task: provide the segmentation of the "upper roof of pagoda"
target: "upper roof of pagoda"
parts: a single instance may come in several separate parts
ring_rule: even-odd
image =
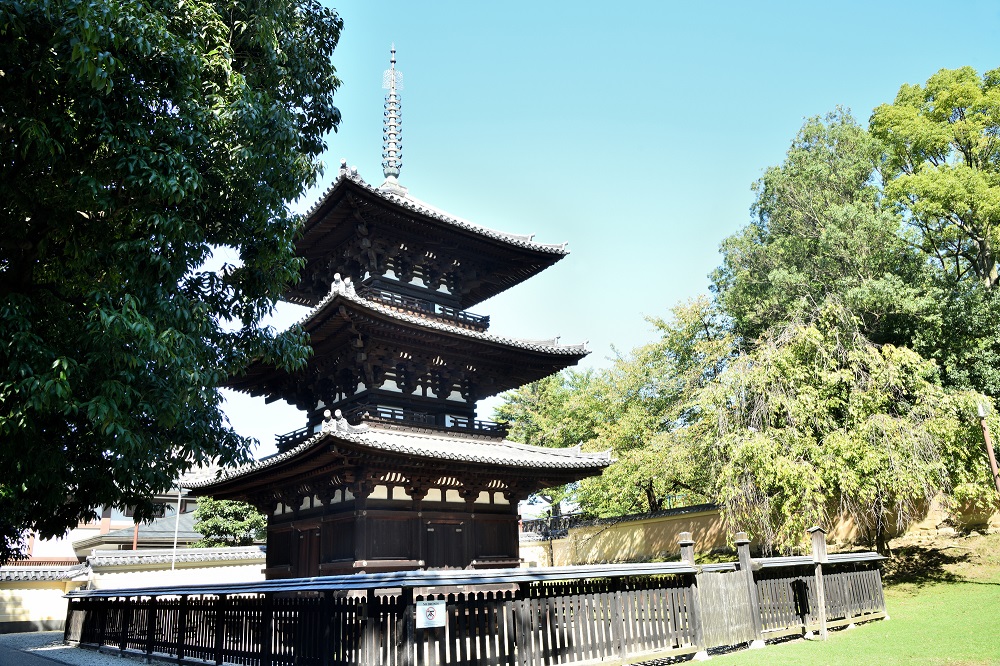
[[[296,447],[235,469],[220,472],[216,477],[185,483],[197,495],[209,494],[221,498],[251,493],[256,485],[275,486],[287,480],[308,479],[309,469],[329,475],[338,465],[358,465],[390,468],[406,476],[414,472],[425,474],[460,468],[481,472],[489,476],[517,478],[522,489],[528,492],[598,474],[613,461],[610,451],[593,453],[583,452],[580,447],[554,448],[521,444],[502,439],[487,439],[457,434],[350,424],[338,415],[323,422],[319,432]]]
[[[495,231],[450,214],[411,196],[406,189],[388,181],[379,187],[368,184],[352,169],[342,166],[337,178],[318,203],[308,212],[296,252],[307,261],[299,283],[285,295],[288,301],[312,306],[323,298],[335,272],[361,281],[365,276],[379,276],[390,270],[408,282],[415,276],[434,289],[444,284],[462,308],[471,307],[533,276],[567,255],[566,244],[546,244],[535,242],[532,235],[521,235]]]
[[[372,336],[385,335],[387,349],[406,352],[411,357],[424,351],[435,356],[455,354],[460,350],[477,359],[476,366],[484,369],[494,363],[503,368],[502,373],[492,377],[489,386],[481,385],[477,400],[542,378],[576,363],[589,353],[584,344],[560,345],[557,340],[527,340],[497,335],[484,330],[459,325],[440,318],[412,313],[359,295],[350,279],[344,280],[337,275],[328,293],[298,324],[310,335],[314,353],[304,370],[289,373],[259,362],[253,363],[244,375],[232,378],[228,384],[231,388],[253,394],[280,397],[296,405],[304,374],[327,372],[336,367],[334,348],[344,348],[353,353],[359,350],[349,345],[359,335]]]

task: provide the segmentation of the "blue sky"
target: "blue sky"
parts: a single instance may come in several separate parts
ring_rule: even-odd
[[[336,100],[344,118],[339,132],[330,137],[323,182],[295,207],[303,211],[315,202],[333,179],[343,157],[370,183],[381,184],[382,73],[388,66],[390,42],[397,44],[397,68],[402,71],[403,163],[400,180],[413,196],[484,226],[515,233],[535,233],[538,242],[568,242],[571,254],[546,272],[473,309],[491,316],[494,333],[537,339],[559,335],[566,344],[587,340],[592,351],[583,367],[607,367],[615,346],[624,352],[653,338],[644,316],[663,316],[673,304],[708,291],[708,273],[719,264],[718,243],[750,221],[751,186],[767,166],[778,164],[804,119],[845,105],[863,122],[878,103],[891,102],[902,83],[922,83],[938,69],[970,65],[982,72],[1000,66],[996,43],[1000,6],[992,2],[783,2],[382,2],[357,0],[333,3],[346,25],[334,59],[343,83]],[[258,456],[273,452],[273,435],[301,427],[305,417],[293,408],[227,392],[227,412],[236,431],[262,440]],[[273,323],[283,327],[305,314],[303,308],[281,306]],[[491,404],[480,404],[480,418],[490,417]]]

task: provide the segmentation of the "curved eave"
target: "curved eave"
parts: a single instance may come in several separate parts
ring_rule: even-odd
[[[536,378],[536,380],[577,363],[590,353],[584,345],[560,345],[547,341],[533,341],[504,337],[451,325],[434,319],[408,314],[358,296],[342,283],[335,286],[328,296],[298,323],[311,336],[314,348],[321,348],[326,335],[322,330],[330,321],[338,316],[338,307],[343,306],[393,325],[416,329],[425,334],[444,337],[472,347],[480,347],[485,352],[495,350],[518,355],[530,354],[552,368],[550,372]],[[255,389],[270,376],[283,371],[256,363],[250,367],[245,375],[231,379],[227,385],[234,390],[255,394]],[[515,386],[500,386],[485,398]]]
[[[584,344],[574,345],[560,345],[550,341],[535,341],[495,335],[485,331],[478,331],[457,326],[432,318],[407,313],[364,298],[356,294],[348,287],[343,285],[334,287],[325,299],[318,304],[311,312],[297,323],[308,332],[331,316],[331,310],[336,308],[343,302],[361,310],[367,314],[381,318],[386,321],[416,327],[425,331],[449,336],[462,340],[477,341],[511,350],[528,351],[555,356],[566,356],[582,358],[589,353]]]
[[[494,275],[494,282],[485,282],[460,297],[462,308],[469,308],[518,284],[544,270],[569,254],[566,244],[544,244],[533,241],[532,236],[506,233],[484,227],[436,208],[415,198],[384,191],[367,183],[358,176],[342,172],[317,203],[307,212],[301,235],[296,244],[300,255],[308,258],[309,250],[317,240],[327,235],[335,226],[325,224],[349,191],[387,209],[400,217],[412,218],[439,230],[445,235],[463,237],[491,246],[499,253],[521,257],[526,261],[520,268],[501,275]],[[306,292],[293,287],[286,296],[287,300],[301,305],[313,305],[316,300]]]
[[[325,422],[323,431],[290,450],[225,473],[218,479],[195,482],[186,486],[197,496],[237,497],[257,486],[272,486],[326,471],[335,472],[351,453],[395,458],[406,466],[444,466],[458,464],[480,469],[478,473],[497,475],[517,475],[563,479],[567,482],[598,474],[613,461],[608,453],[584,453],[577,449],[551,449],[529,446],[503,440],[495,441],[416,432],[394,431],[349,425],[343,419]]]

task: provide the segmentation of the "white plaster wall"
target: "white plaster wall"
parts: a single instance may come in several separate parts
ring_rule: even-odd
[[[264,575],[262,571],[265,565],[263,559],[244,564],[217,566],[204,566],[206,563],[196,563],[202,566],[184,566],[188,563],[178,563],[177,568],[171,572],[169,562],[162,569],[132,570],[97,570],[92,573],[91,589],[104,589],[146,587],[186,584],[207,584],[264,581]]]

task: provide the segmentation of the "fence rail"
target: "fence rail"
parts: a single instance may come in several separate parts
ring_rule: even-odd
[[[565,567],[557,569],[443,572],[408,572],[391,575],[361,575],[237,585],[70,593],[65,639],[86,646],[105,646],[128,652],[171,658],[179,663],[241,664],[249,666],[339,666],[358,665],[417,666],[585,664],[678,656],[816,628],[883,617],[885,609],[877,557],[865,554],[825,563],[821,587],[813,564],[804,558],[756,561],[754,568],[733,564],[696,569],[691,562],[617,566]],[[444,627],[416,629],[416,600],[443,603]],[[823,599],[826,614],[820,612],[818,599]]]

